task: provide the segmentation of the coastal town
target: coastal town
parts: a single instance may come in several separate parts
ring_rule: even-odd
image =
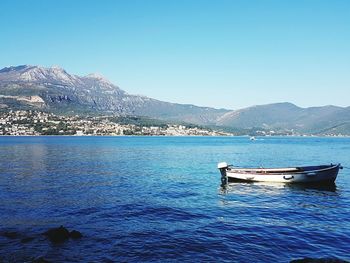
[[[322,134],[303,134],[293,130],[269,130],[259,129],[237,130],[221,130],[189,124],[184,124],[168,123],[156,120],[139,117],[97,116],[85,116],[75,115],[71,116],[63,115],[58,115],[51,113],[33,110],[12,110],[0,112],[0,136],[28,136],[51,135],[90,136],[181,136],[270,136],[319,136],[344,137],[344,134],[330,132]]]
[[[0,135],[25,136],[50,135],[55,135],[100,136],[112,136],[133,135],[156,136],[229,136],[233,134],[221,131],[216,131],[199,127],[176,124],[148,124],[146,125],[138,124],[118,123],[118,119],[110,116],[100,116],[82,117],[78,115],[72,116],[62,116],[44,112],[27,110],[29,111],[22,110],[18,111],[0,112]]]

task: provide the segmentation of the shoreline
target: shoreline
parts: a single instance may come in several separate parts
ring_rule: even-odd
[[[250,135],[194,135],[0,135],[0,137],[179,137],[177,138],[186,137],[204,137],[211,138],[209,137],[218,138],[230,138],[234,137],[239,138],[247,137],[249,139]],[[283,137],[294,138],[350,138],[350,135],[333,136],[321,135],[278,135],[274,136],[256,136],[254,137],[259,139],[270,138],[279,138]]]

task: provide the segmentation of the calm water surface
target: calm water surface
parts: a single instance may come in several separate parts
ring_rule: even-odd
[[[220,176],[216,166],[220,160],[242,166],[284,166],[341,163],[346,167],[350,167],[350,138],[297,138],[277,137],[263,138],[253,141],[244,137],[0,137],[0,231],[16,231],[19,237],[9,238],[0,235],[0,261],[24,261],[33,257],[42,256],[55,262],[107,262],[111,261],[138,262],[206,261],[215,262],[283,262],[302,257],[337,257],[350,260],[350,169],[341,170],[334,189],[314,189],[276,184],[231,184],[225,192],[220,187]],[[59,245],[52,244],[40,233],[60,225],[81,231],[84,236],[81,240],[71,240]],[[29,236],[35,239],[22,244],[20,239]]]

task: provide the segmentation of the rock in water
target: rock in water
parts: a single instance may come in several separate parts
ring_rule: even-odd
[[[47,260],[43,257],[41,256],[37,258],[36,258],[31,262],[35,263],[49,263],[51,262]]]
[[[66,241],[68,238],[69,240],[70,234],[69,232],[65,227],[61,226],[57,228],[54,228],[50,229],[44,233],[50,240],[51,242],[56,243],[60,243]]]
[[[6,231],[2,233],[3,236],[10,239],[14,239],[18,237],[19,236],[17,232]]]
[[[73,239],[78,239],[82,237],[82,234],[78,231],[74,230],[70,232],[70,237]]]

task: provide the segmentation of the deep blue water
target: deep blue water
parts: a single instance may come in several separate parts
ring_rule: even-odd
[[[304,257],[338,257],[350,261],[350,169],[342,169],[338,176],[335,189],[317,189],[277,184],[255,184],[233,183],[225,191],[220,188],[220,176],[216,166],[219,160],[241,166],[297,166],[340,162],[345,167],[350,167],[350,138],[306,138],[270,137],[251,141],[245,137],[0,137],[0,231],[16,231],[19,237],[11,238],[0,236],[0,261],[24,261],[33,257],[42,256],[55,262],[109,262],[171,262],[175,261],[242,262],[288,262],[292,259]],[[81,231],[84,236],[81,240],[70,240],[61,244],[52,244],[40,233],[60,225]],[[20,239],[27,236],[35,237],[33,241],[21,244]]]

